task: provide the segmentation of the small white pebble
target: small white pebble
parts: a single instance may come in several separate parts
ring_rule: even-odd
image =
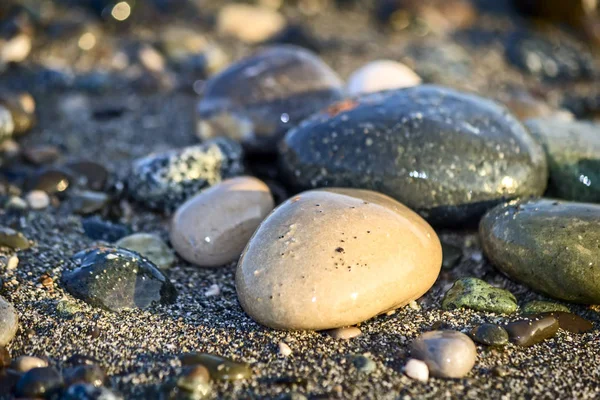
[[[409,304],[408,304],[411,309],[416,310],[420,310],[421,308],[419,304],[416,301],[412,300],[414,301],[410,301]]]
[[[19,258],[16,256],[11,256],[8,260],[7,265],[7,269],[10,270],[15,270],[18,266],[19,262]]]
[[[284,355],[282,356],[287,357],[292,354],[292,350],[291,349],[287,344],[283,342],[279,342],[279,354]]]
[[[470,258],[475,261],[478,262],[482,261],[483,257],[483,256],[482,252],[478,251],[476,251],[472,253]]]
[[[9,200],[7,202],[5,206],[7,209],[11,209],[22,210],[26,209],[28,206],[27,202],[21,198],[17,196],[11,196]]]
[[[208,290],[204,293],[206,297],[218,296],[221,293],[220,288],[217,284],[214,284],[210,286]]]
[[[407,363],[404,368],[404,372],[409,378],[423,382],[427,382],[429,378],[429,371],[428,367],[426,363],[420,360],[414,359],[410,359]]]
[[[50,203],[50,199],[47,193],[41,190],[33,190],[27,194],[26,199],[27,202],[32,209],[37,210],[44,209],[48,207]]]
[[[326,331],[326,333],[334,339],[347,340],[360,336],[362,333],[358,327],[354,326],[346,327],[337,328]]]

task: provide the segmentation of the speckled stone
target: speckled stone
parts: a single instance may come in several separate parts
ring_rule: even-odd
[[[11,367],[15,370],[24,373],[34,368],[42,368],[48,366],[48,361],[44,360],[37,357],[29,356],[21,356],[12,362]]]
[[[441,268],[441,245],[433,229],[415,213],[396,201],[380,193],[353,189],[330,189],[304,192],[290,199],[275,209],[259,227],[240,258],[236,274],[236,286],[239,301],[246,312],[259,323],[277,329],[302,330],[322,330],[353,325],[406,304],[424,294],[434,283]]]
[[[298,189],[325,186],[352,187],[375,190],[390,195],[410,207],[435,224],[451,224],[475,221],[488,209],[505,199],[542,194],[546,186],[547,168],[544,151],[515,117],[509,114],[506,109],[484,98],[432,85],[422,85],[416,87],[372,94],[332,105],[328,109],[309,118],[287,133],[280,149],[283,175]]]
[[[61,375],[54,367],[45,367],[31,369],[20,378],[15,389],[16,395],[22,397],[29,397],[33,398],[44,397],[48,398],[55,394],[62,388],[64,383]]]
[[[6,346],[14,337],[17,331],[19,323],[18,315],[13,305],[7,301],[4,297],[0,296],[0,346]]]
[[[509,340],[509,336],[507,331],[502,327],[498,325],[486,323],[477,326],[471,330],[470,335],[476,342],[486,345],[491,346],[503,346],[507,344]]]
[[[407,66],[401,63],[390,60],[376,60],[365,65],[352,73],[352,75],[348,78],[347,91],[349,95],[356,95],[375,92],[384,90],[397,89],[419,85],[422,79],[412,70]]]
[[[234,141],[224,138],[218,138],[202,144],[150,155],[135,161],[128,182],[128,189],[131,197],[150,208],[166,211],[173,210],[189,198],[204,188],[227,178],[242,174],[243,170],[242,160],[243,154],[241,147]]]
[[[274,152],[278,142],[288,129],[313,113],[342,98],[343,85],[337,74],[315,55],[309,51],[295,46],[273,46],[265,49],[232,65],[207,81],[203,97],[198,106],[198,135],[203,139],[219,136],[227,136],[239,141],[249,150],[259,152]]]
[[[494,287],[482,280],[471,277],[458,279],[451,288],[447,292],[442,302],[442,308],[446,310],[451,310],[464,307],[473,309],[479,311],[509,314],[514,313],[518,308],[516,299],[513,294],[506,290]]]
[[[512,202],[499,206],[491,211],[482,219],[479,230],[482,246],[487,256],[496,267],[511,278],[551,297],[572,302],[595,304],[600,304],[600,270],[598,264],[600,257],[600,206],[591,204],[553,201],[545,199],[522,202]]]
[[[205,367],[209,372],[212,379],[216,381],[230,381],[248,379],[252,374],[252,370],[247,363],[237,362],[227,358],[212,354],[202,353],[187,353],[180,356],[181,363],[185,366],[200,365]]]
[[[557,311],[570,313],[570,311],[568,307],[562,304],[546,301],[534,300],[527,303],[522,307],[521,312],[524,314],[536,314],[548,312],[553,312]]]
[[[188,261],[196,265],[212,267],[225,265],[238,259],[251,236],[259,225],[274,207],[274,201],[268,186],[258,179],[251,177],[238,177],[223,181],[203,191],[180,206],[172,219],[170,235],[172,245],[178,254]]]
[[[15,250],[23,250],[27,249],[31,247],[29,241],[22,233],[8,227],[0,226],[0,246],[3,246],[11,248]]]
[[[131,250],[136,252],[147,258],[162,269],[168,269],[175,261],[175,257],[173,251],[161,238],[156,235],[147,233],[138,233],[124,237],[115,243],[116,246]]]
[[[535,318],[520,320],[509,323],[504,326],[510,337],[510,340],[516,344],[524,347],[528,347],[541,342],[555,335],[559,328],[559,324],[557,319],[550,315]]]
[[[98,247],[82,251],[73,256],[73,260],[81,265],[76,270],[63,272],[61,281],[64,288],[75,297],[79,298],[95,307],[99,307],[114,311],[125,309],[146,308],[155,303],[174,303],[176,296],[175,289],[167,277],[152,263],[137,253],[122,248]]]
[[[574,121],[562,121],[554,119],[537,119],[528,121],[526,125],[534,136],[543,146],[547,156],[550,173],[549,191],[552,195],[563,199],[584,202],[600,202],[600,124]]]
[[[411,343],[411,357],[424,361],[427,365],[431,376],[443,378],[461,378],[470,372],[474,365],[476,360],[476,347],[472,340],[465,334],[455,331],[430,331],[421,335]]]

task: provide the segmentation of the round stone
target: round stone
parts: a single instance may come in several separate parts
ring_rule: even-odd
[[[243,171],[242,161],[243,157],[242,149],[236,142],[223,138],[218,138],[195,146],[149,155],[135,161],[128,182],[128,189],[131,197],[150,208],[166,211],[173,210],[202,189],[229,177],[240,175]]]
[[[421,79],[415,72],[405,65],[401,63],[389,60],[376,60],[360,68],[349,77],[347,85],[347,90],[348,94],[353,95],[376,92],[384,90],[397,89],[420,85]]]
[[[509,336],[506,330],[500,326],[494,324],[490,324],[486,323],[475,327],[471,332],[471,337],[477,342],[485,345],[492,346],[503,346],[507,344],[509,340]]]
[[[241,256],[236,273],[236,286],[239,301],[246,312],[259,323],[277,329],[304,330],[322,330],[354,325],[382,313],[398,308],[421,296],[432,286],[440,271],[442,258],[440,241],[432,228],[414,212],[392,199],[380,193],[351,189],[331,189],[304,192],[288,200],[272,212],[259,227]]]
[[[426,363],[420,360],[412,358],[408,361],[404,368],[404,373],[410,378],[419,381],[423,382],[427,382],[429,378],[429,369]]]
[[[116,246],[131,250],[136,252],[147,258],[162,269],[168,269],[175,261],[175,257],[170,247],[159,237],[157,235],[145,233],[137,233],[126,237],[125,237],[116,242]]]
[[[48,361],[44,360],[37,357],[27,356],[21,356],[12,362],[11,367],[17,371],[22,372],[27,372],[34,368],[43,368],[48,366]]]
[[[522,124],[504,108],[493,102],[477,96],[431,85],[421,85],[411,88],[375,93],[335,104],[309,118],[287,133],[281,147],[282,173],[297,189],[327,186],[350,187],[376,190],[395,198],[415,210],[431,222],[445,225],[477,221],[484,212],[504,199],[542,194],[546,186],[547,170],[545,154]]]
[[[49,367],[45,367],[43,368],[35,368],[30,370],[21,377],[17,384],[15,391],[18,397],[24,397],[37,398],[42,397],[49,398],[58,392],[63,386],[63,380],[61,375],[55,368]]]
[[[589,304],[600,304],[600,270],[599,266],[600,254],[600,206],[592,204],[563,202],[545,199],[520,202],[512,202],[499,206],[491,211],[482,219],[479,230],[482,246],[487,256],[496,267],[511,278],[549,296],[566,301]]]
[[[171,230],[171,243],[178,254],[189,262],[201,266],[215,267],[227,264],[238,259],[248,241],[258,226],[275,206],[269,187],[261,181],[252,177],[239,177],[226,180],[207,189],[190,199],[179,208],[172,219]]]
[[[14,337],[17,331],[18,327],[18,316],[16,311],[12,304],[7,301],[4,297],[0,296],[0,346],[6,346]]]
[[[476,360],[476,347],[472,340],[465,334],[455,331],[431,331],[423,334],[413,341],[411,345],[411,356],[426,363],[432,376],[443,378],[461,378],[470,372],[474,365]]]
[[[30,208],[37,210],[43,209],[47,208],[50,204],[50,199],[47,193],[41,190],[35,190],[30,192],[26,196],[26,200]]]
[[[173,303],[177,295],[174,287],[166,276],[154,264],[133,251],[120,248],[98,247],[82,251],[73,256],[73,260],[81,265],[72,271],[65,271],[62,276],[62,284],[69,293],[93,306],[104,308],[114,312],[124,309],[146,308],[156,303]]]
[[[221,136],[227,136],[240,142],[249,150],[257,152],[274,152],[277,144],[288,129],[315,112],[342,98],[342,82],[333,70],[314,54],[307,50],[292,46],[277,46],[267,48],[232,65],[207,81],[203,96],[198,106],[198,135],[203,139]]]

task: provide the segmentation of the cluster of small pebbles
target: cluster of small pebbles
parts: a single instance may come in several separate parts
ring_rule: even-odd
[[[260,398],[292,399],[341,398],[598,398],[596,354],[600,340],[600,145],[598,61],[590,47],[600,45],[600,8],[595,1],[502,1],[494,5],[466,0],[411,2],[382,0],[199,2],[190,0],[98,1],[91,2],[12,0],[0,5],[0,399],[37,398],[72,400]],[[544,30],[531,22],[545,20]]]

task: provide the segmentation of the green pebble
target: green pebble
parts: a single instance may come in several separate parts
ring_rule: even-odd
[[[15,250],[21,250],[28,249],[30,246],[29,240],[20,232],[14,230],[8,227],[0,226],[0,246],[13,248]]]
[[[507,331],[500,326],[493,324],[486,323],[475,327],[470,333],[471,337],[477,342],[489,346],[503,346],[507,344],[509,340],[509,336]]]
[[[525,304],[522,308],[522,314],[536,314],[550,312],[570,312],[569,308],[564,305],[552,302],[536,300],[534,300]]]
[[[472,277],[468,277],[456,281],[446,294],[442,302],[442,308],[445,310],[451,310],[461,308],[470,308],[478,311],[508,314],[514,313],[518,308],[516,299],[513,294],[506,290],[494,287],[482,280]]]

